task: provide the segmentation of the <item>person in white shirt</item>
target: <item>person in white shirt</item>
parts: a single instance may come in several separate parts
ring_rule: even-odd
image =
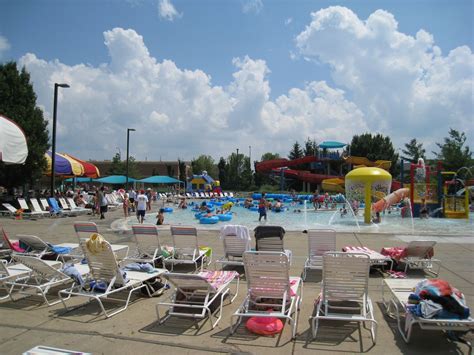
[[[146,211],[148,200],[144,190],[143,191],[142,189],[136,198],[136,208],[137,218],[139,222],[139,223],[143,223],[146,212]]]
[[[132,209],[132,212],[135,212],[135,200],[137,196],[137,195],[133,188],[131,189],[130,189],[128,194],[129,196],[130,205]]]

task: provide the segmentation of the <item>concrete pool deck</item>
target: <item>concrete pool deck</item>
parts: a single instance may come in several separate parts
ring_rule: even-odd
[[[383,277],[379,272],[370,273],[370,292],[378,325],[377,345],[372,344],[369,331],[353,323],[337,322],[322,322],[317,339],[310,341],[309,336],[310,324],[308,320],[313,311],[314,300],[320,291],[321,272],[309,272],[304,287],[304,296],[299,316],[296,341],[292,341],[290,328],[287,323],[281,335],[274,337],[257,336],[247,332],[242,325],[233,337],[229,335],[230,317],[244,298],[247,286],[244,279],[240,284],[239,295],[233,304],[225,304],[222,319],[216,328],[211,330],[208,322],[199,321],[197,329],[193,323],[185,319],[172,318],[163,325],[158,325],[155,309],[156,303],[170,291],[166,291],[164,296],[151,298],[140,297],[129,306],[128,310],[108,319],[98,314],[98,304],[91,303],[66,313],[61,304],[49,307],[41,303],[39,298],[32,297],[14,302],[6,300],[0,302],[0,354],[19,354],[37,345],[43,345],[98,354],[161,353],[168,351],[178,354],[220,353],[249,354],[302,354],[316,351],[320,353],[431,354],[468,354],[471,350],[466,344],[451,341],[440,331],[421,331],[416,325],[410,343],[406,345],[398,331],[396,321],[386,316],[382,305],[381,288]],[[90,216],[28,220],[0,219],[0,226],[4,227],[10,237],[14,239],[16,234],[34,234],[52,243],[77,242],[72,225],[77,221],[93,221],[97,224],[101,233],[112,243],[130,244],[130,236],[126,234],[116,234],[109,229],[112,221],[121,217],[122,211],[118,209],[108,213],[105,220]],[[473,309],[474,303],[474,234],[468,235],[446,236],[422,236],[439,242],[435,248],[435,257],[441,260],[440,278],[446,279],[465,294],[468,304]],[[416,237],[409,235],[350,233],[345,232],[337,234],[337,246],[339,250],[345,245],[366,246],[377,251],[386,246],[399,246]],[[285,247],[293,251],[293,261],[290,274],[297,277],[301,274],[307,253],[307,235],[299,232],[288,232],[285,237]],[[213,261],[224,252],[217,231],[199,230],[200,244],[212,247],[214,252]],[[160,233],[165,243],[171,243],[169,227],[164,226]],[[410,277],[424,277],[423,272],[411,271]],[[176,268],[177,272],[190,272],[190,268]],[[71,304],[81,304],[85,299],[72,300]],[[464,337],[472,342],[474,338],[472,333]]]

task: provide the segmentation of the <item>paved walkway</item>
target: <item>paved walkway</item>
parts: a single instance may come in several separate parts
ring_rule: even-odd
[[[320,290],[321,272],[310,272],[304,286],[304,297],[299,318],[297,339],[292,342],[289,325],[278,337],[254,336],[241,327],[233,337],[229,335],[230,316],[243,299],[247,285],[242,281],[239,295],[233,304],[225,305],[222,319],[214,330],[210,330],[209,323],[200,322],[197,328],[193,323],[183,319],[172,319],[163,325],[158,325],[154,306],[160,298],[137,298],[128,310],[106,320],[98,314],[98,306],[93,303],[66,313],[60,304],[50,307],[39,303],[39,298],[30,298],[14,302],[8,300],[0,303],[0,354],[18,354],[39,344],[100,354],[163,353],[169,351],[178,354],[220,353],[251,354],[302,354],[317,351],[322,354],[330,353],[413,354],[468,354],[470,350],[466,344],[451,342],[439,331],[425,331],[415,330],[410,344],[406,345],[398,333],[395,321],[385,316],[381,301],[382,274],[375,272],[370,275],[370,294],[373,300],[378,328],[377,345],[372,344],[369,331],[355,324],[324,322],[316,340],[311,341],[308,336],[310,328],[308,318],[312,314],[314,301]],[[33,234],[53,243],[77,241],[72,226],[75,221],[91,220],[97,223],[102,234],[112,243],[130,243],[130,236],[126,234],[115,234],[110,229],[110,223],[121,216],[121,210],[107,213],[107,218],[102,221],[90,216],[29,220],[0,219],[0,224],[13,239],[16,234]],[[464,292],[469,305],[474,306],[474,235],[453,237],[441,236],[422,236],[439,242],[435,249],[436,257],[442,261],[440,276]],[[349,245],[363,245],[378,251],[384,246],[399,246],[416,237],[406,235],[346,233],[337,233],[337,248]],[[285,247],[293,251],[292,275],[300,275],[307,252],[306,233],[289,232],[285,237]],[[201,244],[211,246],[217,256],[222,255],[222,247],[216,231],[199,231]],[[169,227],[164,226],[160,233],[166,242],[170,243]],[[414,271],[410,276],[423,277],[421,273]],[[470,334],[466,337],[472,341],[474,337]],[[190,269],[177,269],[186,273]],[[76,300],[79,305],[84,300]]]

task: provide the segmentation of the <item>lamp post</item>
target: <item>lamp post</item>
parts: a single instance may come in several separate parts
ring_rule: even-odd
[[[69,88],[70,86],[68,84],[64,83],[59,84],[55,82],[54,87],[54,95],[53,114],[53,118],[52,141],[52,148],[51,165],[52,163],[51,170],[51,175],[50,196],[54,198],[55,182],[55,164],[56,142],[56,132],[57,110],[57,103],[58,87],[65,88]]]
[[[126,162],[126,190],[128,193],[129,185],[129,135],[130,131],[136,131],[135,129],[131,128],[127,128],[127,143]]]

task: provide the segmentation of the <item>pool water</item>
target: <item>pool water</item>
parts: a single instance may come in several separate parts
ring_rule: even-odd
[[[267,211],[267,221],[258,222],[259,213],[237,205],[232,208],[233,216],[232,220],[228,222],[220,222],[216,224],[201,224],[195,217],[196,212],[191,209],[180,210],[175,207],[173,213],[165,213],[165,224],[178,225],[192,225],[202,229],[218,229],[225,224],[238,224],[247,226],[252,229],[259,225],[280,225],[289,231],[300,231],[315,228],[330,228],[340,231],[378,233],[398,233],[421,234],[433,232],[437,234],[474,236],[474,216],[471,212],[470,219],[456,219],[436,218],[420,219],[402,218],[399,211],[395,211],[381,215],[382,219],[380,224],[366,225],[363,221],[362,210],[356,218],[349,210],[346,216],[341,216],[339,210],[340,206],[335,210],[320,210],[316,211],[308,205],[307,210],[303,204],[289,207],[286,211],[277,213],[272,211]],[[156,212],[146,214],[145,223],[156,223]],[[138,222],[132,217],[126,220],[121,220],[126,224],[125,229]]]

